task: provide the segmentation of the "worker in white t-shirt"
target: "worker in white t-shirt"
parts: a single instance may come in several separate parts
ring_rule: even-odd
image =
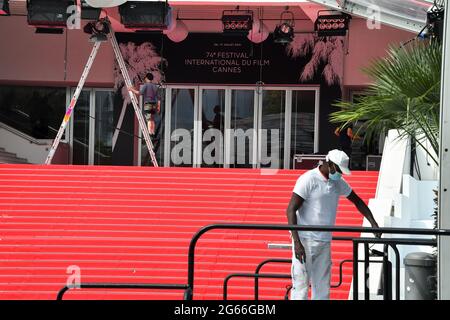
[[[339,197],[344,196],[352,202],[360,212],[371,224],[375,228],[379,228],[370,210],[361,198],[356,194],[342,177],[342,173],[350,176],[349,163],[349,157],[341,150],[331,150],[326,157],[326,162],[314,169],[307,172],[300,176],[294,188],[292,197],[287,209],[288,224],[292,225],[313,226],[335,226]],[[320,232],[292,231],[293,244],[292,273],[292,283],[291,300],[307,300],[309,284],[311,284],[313,300],[325,300],[329,299],[331,272],[331,245],[332,236],[330,232]],[[379,237],[382,235],[376,232],[375,236]]]

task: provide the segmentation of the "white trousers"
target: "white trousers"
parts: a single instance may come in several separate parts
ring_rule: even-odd
[[[329,300],[331,275],[331,243],[329,242],[311,240],[311,239],[300,238],[300,240],[305,249],[306,259],[306,263],[301,263],[295,256],[294,244],[292,248],[293,254],[291,272],[292,279],[291,300],[308,300],[308,294],[309,286],[311,283],[312,293],[311,300]]]

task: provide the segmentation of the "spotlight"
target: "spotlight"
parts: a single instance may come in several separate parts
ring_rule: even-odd
[[[34,26],[41,28],[53,28],[51,27],[60,28],[65,28],[67,25],[67,21],[70,15],[67,11],[68,6],[76,5],[76,0],[27,0],[27,16],[28,24]]]
[[[276,27],[274,31],[274,42],[277,43],[283,44],[287,44],[293,41],[294,36],[294,32],[295,22],[294,15],[292,11],[291,11],[286,10],[281,13],[280,22]],[[287,15],[290,15],[290,18],[286,18]]]
[[[4,15],[5,16],[10,15],[9,5],[9,1],[7,0],[0,0],[0,15]]]
[[[223,32],[227,34],[247,34],[252,29],[253,19],[253,12],[248,10],[240,10],[238,8],[234,10],[224,10],[222,16]]]
[[[169,6],[166,1],[162,2],[128,1],[119,6],[119,12],[122,24],[127,28],[136,28],[153,29],[162,30],[167,29],[168,23]]]
[[[349,27],[349,23],[351,16],[347,14],[343,13],[328,15],[320,15],[321,12],[330,10],[323,10],[318,12],[318,16],[315,22],[315,30],[320,37],[325,36],[345,36]]]
[[[95,8],[89,5],[86,1],[87,0],[81,0],[81,19],[90,20],[98,20],[100,16],[102,8]]]
[[[106,20],[104,19],[100,19],[100,20],[87,23],[84,28],[84,32],[91,35],[90,40],[94,42],[99,41],[107,41],[107,36],[110,32],[110,29],[108,24]]]
[[[434,7],[432,7],[427,13],[427,26],[428,36],[432,38],[432,39],[436,39],[440,41],[442,40],[443,31],[444,23],[444,12],[445,14],[444,8]]]

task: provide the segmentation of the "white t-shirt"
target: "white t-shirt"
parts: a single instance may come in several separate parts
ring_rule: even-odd
[[[293,192],[301,197],[305,200],[297,212],[297,224],[305,226],[312,225],[334,226],[336,221],[336,216],[339,197],[343,196],[347,197],[351,194],[352,190],[348,183],[343,179],[336,181],[327,178],[320,172],[319,167],[305,173],[299,177],[294,188]],[[331,241],[332,237],[331,232],[323,232],[299,231],[299,237],[322,241]]]

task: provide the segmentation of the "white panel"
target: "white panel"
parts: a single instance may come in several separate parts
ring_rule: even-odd
[[[384,148],[383,155],[380,167],[380,173],[378,181],[376,197],[379,198],[385,198],[392,199],[394,195],[401,192],[402,178],[405,168],[409,168],[409,162],[408,160],[410,152],[410,145],[407,139],[398,140],[398,130],[390,130],[387,137]]]
[[[449,54],[450,50],[450,14],[447,7],[445,14],[445,20],[443,42],[442,80],[441,93],[441,118],[440,155],[440,176],[439,199],[439,228],[450,229],[450,156],[449,152],[450,148],[450,64]],[[438,291],[439,299],[446,300],[450,299],[450,237],[440,237],[438,244]]]

